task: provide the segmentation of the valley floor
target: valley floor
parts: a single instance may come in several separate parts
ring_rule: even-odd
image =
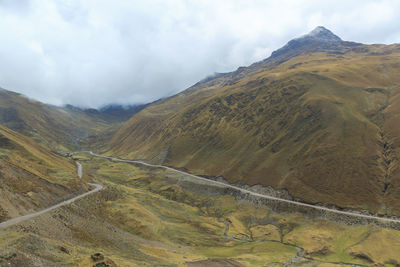
[[[119,162],[98,158],[85,154],[77,154],[73,156],[82,163],[84,171],[94,182],[105,185],[103,190],[68,205],[5,229],[0,230],[0,266],[96,266],[171,266],[208,266],[212,263],[216,266],[320,266],[360,265],[365,266],[377,265],[398,266],[400,262],[400,231],[381,227],[374,224],[362,225],[343,225],[320,219],[310,219],[299,213],[275,212],[276,208],[248,200],[223,188],[197,183],[173,171],[131,163]]]
[[[185,180],[189,179],[192,183],[206,185],[213,187],[221,187],[227,190],[232,190],[230,194],[241,194],[247,196],[247,200],[259,202],[261,200],[266,200],[267,207],[272,205],[279,210],[276,206],[282,205],[282,209],[285,211],[295,211],[299,209],[306,213],[312,213],[312,217],[320,217],[329,218],[336,221],[349,224],[355,222],[359,224],[364,223],[375,222],[382,224],[386,227],[390,227],[396,229],[400,228],[400,218],[394,216],[390,217],[374,215],[365,210],[361,211],[351,210],[340,210],[337,208],[326,207],[320,204],[316,205],[310,204],[295,200],[292,200],[292,197],[288,195],[284,198],[279,196],[274,196],[273,194],[259,193],[260,188],[256,189],[247,186],[248,190],[242,186],[232,185],[225,181],[223,182],[195,175],[168,166],[151,164],[143,161],[123,159],[107,156],[99,155],[89,151],[90,155],[118,162],[131,163],[152,167],[164,169],[170,171],[175,172],[177,176]],[[282,193],[278,191],[276,191],[275,195]],[[266,189],[265,187],[261,187],[261,191]]]

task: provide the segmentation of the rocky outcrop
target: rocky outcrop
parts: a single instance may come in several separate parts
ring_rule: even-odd
[[[281,63],[291,58],[299,55],[303,53],[307,53],[324,51],[331,50],[339,50],[352,48],[361,45],[360,43],[343,41],[341,38],[334,34],[329,30],[321,26],[319,26],[309,33],[298,38],[296,38],[290,41],[283,47],[273,52],[270,58],[266,60],[277,60]]]
[[[104,255],[100,253],[95,253],[91,255],[91,259],[96,262],[99,261],[105,260],[104,259]]]
[[[103,254],[99,253],[95,253],[91,255],[92,262],[93,261],[96,263],[92,266],[95,267],[117,267],[117,265],[110,259],[105,257]]]

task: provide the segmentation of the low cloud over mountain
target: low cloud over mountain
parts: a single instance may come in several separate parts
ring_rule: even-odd
[[[399,3],[395,1],[333,1],[329,3],[320,1],[238,1],[225,2],[207,1],[101,1],[97,0],[75,1],[26,0],[22,1],[0,0],[0,35],[5,36],[0,44],[0,86],[52,104],[71,104],[86,107],[97,107],[111,103],[131,104],[147,102],[167,96],[184,89],[213,72],[226,72],[265,58],[288,40],[307,32],[320,24],[332,30],[344,39],[366,43],[383,42],[387,43],[400,42],[400,32]]]

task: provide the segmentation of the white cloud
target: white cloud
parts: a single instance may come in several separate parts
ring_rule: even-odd
[[[71,104],[95,107],[109,103],[134,103],[151,101],[186,88],[211,73],[229,71],[268,57],[272,51],[285,44],[288,40],[307,32],[322,24],[346,40],[370,43],[385,43],[400,42],[400,2],[367,0],[346,1],[288,0],[277,1],[245,0],[219,1],[205,0],[201,1],[179,0],[163,1],[159,0],[139,1],[121,0],[117,1],[95,0],[38,0],[24,1],[0,0],[0,15],[2,19],[0,25],[0,86],[52,104]]]

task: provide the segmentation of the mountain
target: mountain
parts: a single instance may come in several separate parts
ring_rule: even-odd
[[[329,30],[321,26],[318,26],[313,30],[309,33],[298,38],[296,38],[290,41],[283,47],[273,52],[269,59],[278,59],[279,57],[280,62],[299,55],[303,53],[319,52],[329,50],[341,50],[350,48],[362,45],[359,43],[343,41],[341,38],[334,34]]]
[[[0,87],[0,124],[31,138],[37,142],[45,145],[53,150],[62,151],[76,150],[85,147],[88,138],[103,138],[109,133],[113,133],[127,117],[134,113],[137,109],[128,109],[125,113],[121,112],[112,114],[106,111],[88,110],[81,109],[70,105],[63,107],[59,107],[45,104],[28,98],[20,94],[2,89]]]
[[[231,183],[270,186],[275,189],[286,190],[293,197],[309,203],[323,203],[344,208],[365,209],[382,214],[400,214],[400,195],[397,191],[400,185],[400,166],[398,162],[400,147],[400,122],[398,118],[400,85],[400,45],[366,45],[344,41],[325,28],[319,27],[308,34],[293,40],[266,59],[233,72],[207,79],[176,95],[150,105],[128,120],[113,137],[108,147],[108,154],[150,161],[185,169],[196,174],[217,177],[222,176]]]
[[[132,116],[140,111],[148,105],[146,104],[131,105],[125,106],[114,104],[110,104],[112,105],[107,105],[103,107],[102,107],[97,111],[104,115],[102,116],[108,117],[113,121],[119,120],[120,121],[125,121],[131,118]]]
[[[7,219],[12,218],[45,208],[62,200],[78,194],[87,190],[87,185],[78,178],[74,162],[52,152],[46,148],[36,143],[30,139],[7,128],[0,126],[0,222]]]
[[[400,232],[397,218],[368,218],[362,214],[343,212],[268,198],[235,187],[212,182],[183,172],[144,163],[126,161],[85,152],[69,153],[69,157],[79,161],[83,168],[83,179],[77,178],[75,162],[48,149],[68,150],[85,147],[101,149],[108,145],[108,154],[141,159],[172,166],[212,178],[223,178],[239,186],[256,185],[251,189],[280,196],[297,198],[307,202],[357,209],[365,209],[382,214],[399,214],[399,204],[400,102],[400,45],[357,45],[338,48],[341,44],[331,32],[323,34],[321,28],[308,36],[316,39],[309,44],[288,49],[280,54],[231,73],[215,73],[179,94],[143,107],[110,106],[100,110],[49,106],[8,91],[0,91],[1,123],[19,131],[0,126],[0,222],[39,210],[88,190],[85,182],[90,180],[103,186],[101,190],[71,203],[10,226],[0,226],[0,266],[328,266],[339,265],[366,266],[400,266]],[[332,48],[324,48],[314,43],[321,39],[332,44]],[[125,118],[135,114],[114,134]],[[283,190],[275,193],[272,188]]]

